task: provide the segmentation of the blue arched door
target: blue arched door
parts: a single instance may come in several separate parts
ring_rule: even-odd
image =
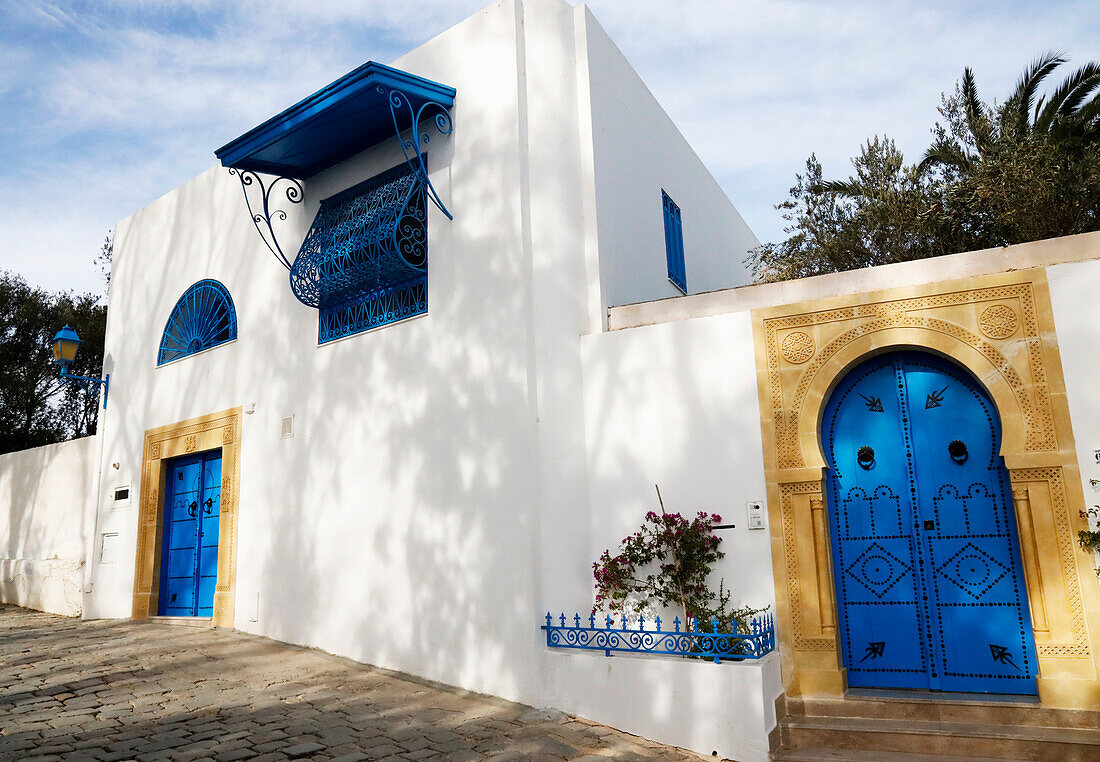
[[[1037,667],[1007,473],[999,455],[1001,421],[989,395],[966,371],[939,356],[907,350],[878,356],[849,371],[829,398],[822,420],[822,436],[828,467],[826,483],[841,645],[849,686],[926,689],[948,691],[1035,694]]]

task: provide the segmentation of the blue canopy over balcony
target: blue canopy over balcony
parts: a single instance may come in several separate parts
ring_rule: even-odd
[[[368,62],[218,149],[215,153],[223,166],[243,171],[261,172],[299,180],[308,178],[415,125],[425,105],[436,104],[446,110],[453,106],[456,92],[454,88],[374,62]]]

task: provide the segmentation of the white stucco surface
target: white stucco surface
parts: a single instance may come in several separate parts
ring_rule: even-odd
[[[0,601],[67,616],[80,616],[84,565],[95,510],[96,437],[86,437],[68,442],[0,455]]]
[[[551,687],[558,708],[646,737],[658,737],[666,743],[742,762],[765,762],[769,759],[768,734],[776,725],[775,700],[782,692],[778,653],[773,653],[759,662],[715,664],[698,660],[613,655],[609,658],[598,652],[573,652],[551,651],[548,658],[553,676]]]
[[[640,527],[646,511],[659,509],[654,484],[659,485],[666,510],[692,517],[699,511],[718,514],[734,528],[719,530],[724,558],[716,564],[713,586],[723,579],[735,605],[774,609],[769,531],[747,529],[747,503],[766,499],[751,323],[748,312],[582,337],[582,346],[589,519],[587,559],[592,560]],[[546,659],[551,681],[551,702],[567,711],[693,749],[744,760],[767,759],[767,734],[775,725],[774,701],[782,691],[778,659],[718,665],[707,662],[550,653]],[[590,574],[560,600],[592,599]]]
[[[700,511],[722,515],[722,522],[735,524],[735,528],[719,530],[725,555],[715,569],[734,591],[733,603],[759,608],[772,605],[774,596],[769,531],[747,529],[747,502],[765,500],[765,483],[751,321],[747,312],[582,337],[589,489],[592,521],[590,556],[595,559],[605,548],[612,548],[639,526],[646,510],[658,509],[654,485],[659,485],[666,510],[690,517]]]
[[[1100,416],[1100,396],[1097,392],[1100,369],[1100,312],[1095,306],[1096,296],[1100,289],[1100,261],[1068,263],[1047,268],[1047,273],[1074,437],[1082,479],[1086,510],[1092,509],[1088,522],[1092,530],[1100,530]],[[1100,256],[1100,239],[1095,248],[1095,256]],[[1096,565],[1100,568],[1100,553],[1095,556]]]
[[[724,192],[630,64],[587,9],[583,20],[587,40],[592,116],[592,136],[600,268],[604,308],[682,294],[667,278],[662,191],[666,191],[681,209],[688,293],[694,294],[751,282],[750,274],[743,262],[750,249],[760,244]]]

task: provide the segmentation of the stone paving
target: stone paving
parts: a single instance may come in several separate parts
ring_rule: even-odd
[[[369,760],[585,760],[700,760],[695,754],[649,742],[579,718],[454,689],[325,654],[231,631],[132,621],[79,621],[0,604],[0,760],[174,761],[179,762],[253,760],[260,762],[293,759],[338,762]]]

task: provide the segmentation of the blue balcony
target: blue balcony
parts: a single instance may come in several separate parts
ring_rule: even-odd
[[[570,625],[562,612],[556,625],[553,616],[547,612],[544,627],[547,647],[602,651],[610,658],[612,652],[677,656],[712,660],[717,664],[724,660],[738,661],[760,659],[775,649],[774,617],[769,613],[754,617],[747,626],[740,626],[735,622],[724,628],[716,619],[700,628],[696,619],[690,629],[682,631],[679,617],[673,620],[673,631],[662,630],[662,619],[657,615],[651,629],[646,629],[645,617],[639,616],[636,626],[631,626],[626,615],[622,616],[619,627],[614,627],[615,621],[609,614],[603,621],[604,627],[597,627],[594,612],[584,621],[588,626],[583,626],[580,614],[575,614]]]

